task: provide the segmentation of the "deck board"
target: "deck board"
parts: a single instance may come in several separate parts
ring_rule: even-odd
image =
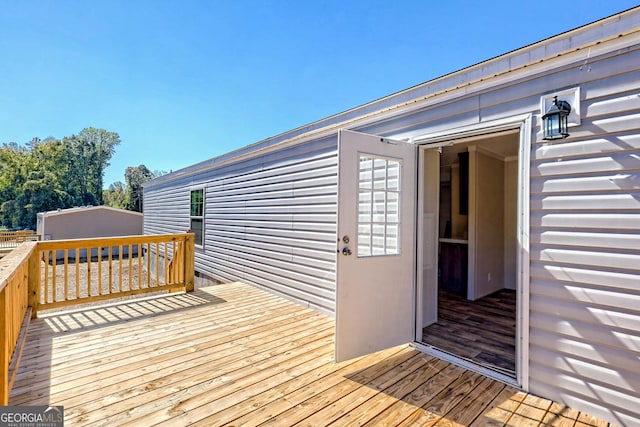
[[[531,395],[422,353],[406,345],[340,363],[333,363],[334,321],[329,317],[240,282],[198,289],[192,293],[149,296],[45,314],[31,322],[22,361],[10,399],[10,405],[64,405],[66,425],[147,425],[256,426],[439,425],[575,425],[608,426],[605,422],[554,402]]]

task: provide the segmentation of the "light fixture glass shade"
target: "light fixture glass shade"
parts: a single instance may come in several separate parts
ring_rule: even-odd
[[[569,103],[565,101],[558,101],[557,96],[556,96],[551,107],[548,110],[542,118],[543,120],[544,140],[549,140],[565,138],[569,136],[568,129],[568,117],[572,108]]]

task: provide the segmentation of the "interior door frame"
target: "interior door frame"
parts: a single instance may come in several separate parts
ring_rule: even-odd
[[[465,368],[525,390],[529,390],[529,316],[530,272],[529,253],[530,243],[529,239],[530,221],[530,162],[532,114],[525,114],[463,127],[447,131],[412,137],[411,141],[419,146],[418,163],[418,195],[424,194],[424,173],[423,150],[436,149],[454,144],[456,140],[475,138],[480,139],[490,137],[498,132],[518,130],[519,136],[518,163],[517,230],[518,247],[516,273],[517,278],[516,291],[517,295],[516,310],[516,373],[515,378],[479,365],[428,345],[421,343],[422,323],[422,311],[421,302],[425,296],[423,292],[423,276],[422,261],[425,248],[421,241],[417,241],[416,282],[416,327],[415,346],[422,351]],[[424,200],[421,195],[416,204],[417,214],[417,232],[419,236],[423,235],[424,226],[421,214],[424,210]]]

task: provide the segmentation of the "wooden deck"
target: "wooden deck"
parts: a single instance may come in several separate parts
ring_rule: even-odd
[[[10,405],[64,405],[65,425],[132,426],[154,425],[181,426],[186,424],[237,426],[270,425],[279,426],[362,425],[427,426],[431,425],[608,426],[605,422],[548,400],[539,398],[421,353],[408,346],[401,346],[339,364],[333,363],[333,319],[247,285],[236,283],[198,289],[192,293],[168,294],[43,315],[31,323],[19,373],[10,398]]]

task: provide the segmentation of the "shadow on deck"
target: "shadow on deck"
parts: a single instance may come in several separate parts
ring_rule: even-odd
[[[19,372],[10,397],[10,405],[64,405],[66,425],[197,425],[352,425],[609,425],[570,408],[523,392],[424,354],[405,345],[338,364],[333,362],[334,319],[245,284],[234,283],[198,289],[192,293],[176,293],[46,313],[32,321]]]

